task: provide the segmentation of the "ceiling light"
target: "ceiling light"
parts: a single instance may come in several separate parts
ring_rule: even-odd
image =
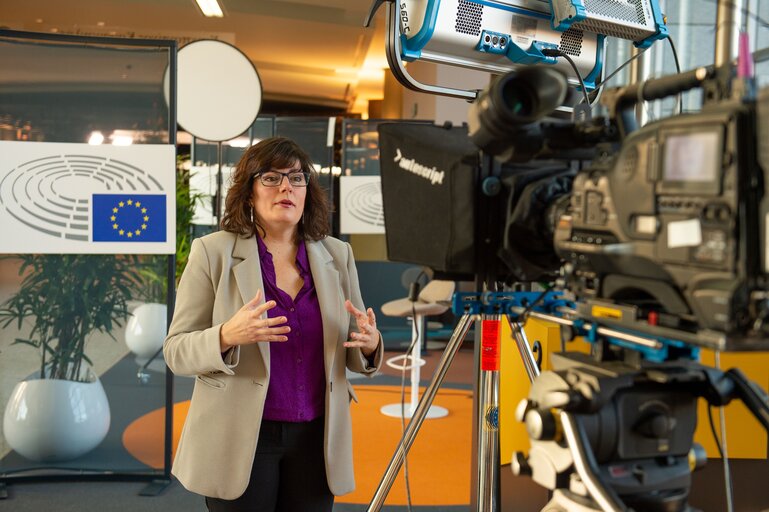
[[[196,0],[196,2],[204,15],[204,16],[209,17],[223,17],[223,12],[217,1],[218,0]]]
[[[112,139],[112,145],[119,146],[128,146],[132,145],[133,141],[133,137],[129,135],[113,135],[111,139]]]
[[[100,145],[104,142],[104,138],[103,134],[99,131],[93,131],[90,135],[88,142],[89,145]]]
[[[241,148],[245,148],[250,145],[250,141],[248,137],[241,137],[233,139],[226,142],[226,144],[232,147]]]

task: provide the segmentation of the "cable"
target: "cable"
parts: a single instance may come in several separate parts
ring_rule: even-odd
[[[543,300],[547,294],[552,288],[550,284],[545,284],[544,289],[537,298],[528,305],[520,315],[517,323],[519,323],[522,327],[526,321],[528,316],[535,306]]]
[[[728,512],[733,512],[733,488],[729,461],[728,456],[727,441],[725,417],[724,408],[720,406],[719,411],[721,435],[722,458],[724,470],[725,488],[726,493],[727,509]],[[721,369],[720,358],[720,351],[716,350],[714,353],[715,359],[715,367],[719,370]]]
[[[681,73],[681,69],[679,60],[676,48],[672,36],[668,35],[667,39],[671,49],[673,55],[676,68],[676,72],[679,74]],[[683,113],[683,102],[682,93],[678,93],[676,99],[678,106],[678,110],[679,114]]]
[[[716,430],[712,412],[714,406],[708,406],[708,418],[712,434],[720,456],[725,465],[724,473],[726,479],[728,472],[726,469],[727,464],[718,435]],[[732,499],[733,493],[731,480],[730,477],[727,481],[728,483],[726,500],[728,510],[733,510]]]
[[[617,68],[607,77],[599,84],[596,87],[592,92],[591,95],[595,97],[606,84],[623,69],[633,61],[638,58],[646,52],[646,49],[644,49],[624,62],[624,63]],[[583,99],[580,101],[584,101],[584,97]]]
[[[563,51],[559,49],[545,49],[541,52],[546,56],[553,57],[562,57],[567,60],[573,69],[579,81],[582,90],[583,96],[583,100],[587,105],[591,105],[587,93],[586,87],[582,77],[576,65],[571,57]]]

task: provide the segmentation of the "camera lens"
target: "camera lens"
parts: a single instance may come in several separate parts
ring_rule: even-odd
[[[501,93],[502,98],[505,108],[511,113],[516,116],[529,117],[533,111],[532,104],[532,98],[528,91],[523,90],[513,87],[504,87]]]
[[[468,117],[469,134],[474,143],[490,154],[500,155],[508,151],[516,138],[511,136],[515,131],[533,123],[549,114],[563,103],[568,91],[568,83],[565,76],[558,70],[541,67],[524,67],[501,76],[485,90],[481,92],[471,107]]]

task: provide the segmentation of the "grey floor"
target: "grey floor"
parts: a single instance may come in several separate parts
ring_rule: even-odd
[[[207,512],[202,498],[185,490],[178,482],[174,482],[159,495],[154,497],[143,497],[138,494],[147,484],[131,482],[79,482],[75,483],[31,483],[15,484],[7,488],[9,497],[0,501],[0,511],[17,512],[128,512]],[[467,512],[468,506],[461,507],[413,507],[414,512],[424,511]],[[361,512],[366,511],[367,505],[336,504],[333,512]],[[385,506],[382,512],[406,512],[406,506]]]

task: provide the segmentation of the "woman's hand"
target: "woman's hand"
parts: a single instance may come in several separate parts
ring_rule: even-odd
[[[249,344],[260,342],[281,342],[289,339],[284,334],[290,332],[290,326],[280,326],[288,321],[285,316],[262,319],[263,314],[277,305],[274,301],[262,303],[262,290],[258,290],[255,297],[241,308],[232,318],[223,324],[220,333],[220,343],[221,351],[224,352],[233,346]]]
[[[345,307],[348,312],[355,316],[359,332],[353,332],[348,334],[351,341],[344,342],[344,346],[349,348],[354,347],[359,347],[364,356],[368,358],[375,352],[379,344],[380,337],[376,327],[376,321],[373,309],[369,308],[366,313],[355,308],[348,299],[345,303]]]

